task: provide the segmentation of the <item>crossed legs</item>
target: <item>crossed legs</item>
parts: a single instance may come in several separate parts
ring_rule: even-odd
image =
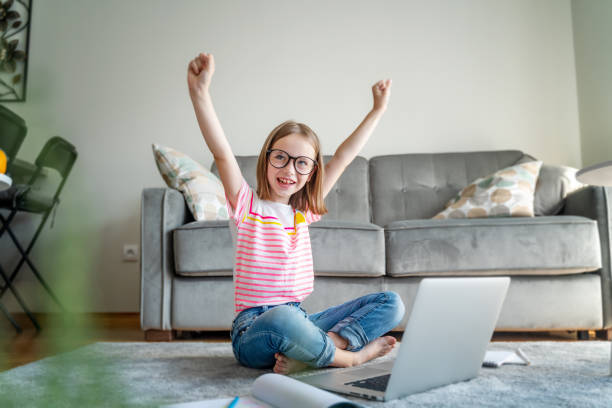
[[[383,292],[367,295],[328,309],[307,318],[322,330],[327,330],[326,335],[333,342],[334,350],[332,359],[328,365],[335,367],[347,367],[360,365],[375,358],[380,357],[390,352],[396,344],[396,339],[391,336],[379,337],[398,325],[404,314],[404,306],[399,296],[393,292]],[[308,367],[306,363],[278,352],[274,354],[276,360],[273,371],[277,373],[286,374]]]
[[[329,365],[333,367],[348,367],[360,365],[375,358],[383,356],[390,352],[394,347],[396,343],[396,339],[391,336],[380,337],[374,340],[357,352],[346,351],[348,341],[337,334],[333,332],[326,333],[332,340],[335,346],[334,359]],[[298,371],[308,367],[307,363],[292,359],[280,353],[275,353],[276,362],[272,370],[276,373],[285,374]]]

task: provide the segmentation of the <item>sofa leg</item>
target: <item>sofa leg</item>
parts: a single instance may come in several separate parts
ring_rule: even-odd
[[[600,330],[596,331],[596,336],[599,340],[600,339],[608,341],[612,340],[612,329],[602,329],[604,330]]]
[[[172,330],[145,330],[145,341],[172,341],[175,337],[175,332]]]
[[[589,331],[587,330],[578,330],[577,332],[577,336],[578,340],[589,340]]]

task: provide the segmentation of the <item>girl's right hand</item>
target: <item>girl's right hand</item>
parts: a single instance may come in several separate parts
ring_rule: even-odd
[[[213,54],[200,53],[196,58],[190,61],[188,68],[188,84],[190,95],[200,95],[208,91],[215,68],[214,59]]]

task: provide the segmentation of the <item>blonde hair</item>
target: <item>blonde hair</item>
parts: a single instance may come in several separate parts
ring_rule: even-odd
[[[322,215],[327,213],[323,198],[322,189],[322,182],[324,174],[323,160],[320,148],[320,143],[316,133],[306,125],[292,120],[289,120],[282,123],[272,130],[265,142],[259,155],[256,174],[257,178],[257,194],[260,199],[267,200],[271,199],[270,188],[267,180],[268,152],[276,141],[291,134],[298,134],[304,136],[311,144],[315,151],[317,165],[314,169],[309,180],[302,189],[292,195],[289,200],[289,203],[293,208],[303,212],[309,210],[316,214]]]

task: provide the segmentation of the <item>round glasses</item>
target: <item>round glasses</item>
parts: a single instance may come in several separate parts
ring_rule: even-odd
[[[278,149],[271,149],[267,151],[268,157],[268,161],[273,167],[278,168],[283,168],[289,163],[290,159],[293,159],[294,167],[299,174],[306,175],[310,174],[314,170],[317,165],[316,161],[308,157],[304,156],[299,156],[295,157],[291,156],[286,152],[282,150]]]

